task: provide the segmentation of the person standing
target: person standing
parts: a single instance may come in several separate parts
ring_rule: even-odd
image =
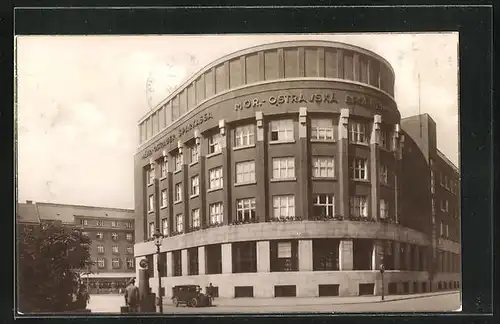
[[[138,287],[135,286],[135,278],[133,278],[129,280],[128,285],[125,290],[125,302],[129,309],[130,314],[131,313],[135,313],[139,312],[139,308],[140,300],[139,291]]]
[[[207,293],[210,297],[212,300],[213,302],[214,296],[214,288],[212,284],[213,283],[209,283],[209,286],[207,288]]]

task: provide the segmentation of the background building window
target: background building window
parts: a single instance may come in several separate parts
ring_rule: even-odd
[[[249,146],[254,144],[254,125],[244,125],[246,126],[242,126],[236,127],[235,132],[235,141],[234,146],[236,147],[240,147]]]
[[[118,233],[114,232],[112,233],[111,234],[112,240],[117,241],[119,237]]]
[[[237,209],[236,207],[237,215],[237,220],[240,221],[250,221],[255,219],[256,198],[245,198],[245,199],[241,199],[237,200]]]
[[[128,246],[126,249],[127,253],[129,254],[133,254],[134,252],[133,251],[133,247],[132,246]]]
[[[168,199],[167,190],[165,189],[161,191],[161,198],[162,203],[161,207],[166,207],[167,205]]]
[[[352,122],[349,124],[350,130],[350,140],[352,143],[365,144],[367,143],[366,129],[366,125],[358,122]]]
[[[314,157],[313,160],[313,177],[320,178],[333,178],[334,176],[334,158],[332,157]]]
[[[313,215],[316,216],[334,216],[334,196],[332,195],[320,194],[322,195],[315,195],[313,198]]]
[[[199,194],[199,176],[195,176],[191,178],[191,195],[194,196]]]
[[[385,219],[388,218],[389,214],[389,208],[388,203],[385,199],[381,199],[380,202],[380,217],[381,219]]]
[[[97,245],[97,252],[99,253],[103,253],[105,252],[104,247],[103,245]]]
[[[222,135],[221,137],[220,133],[215,133],[217,134],[214,134],[208,138],[208,146],[209,144],[208,152],[209,154],[213,154],[221,152],[221,147],[220,142],[222,139]]]
[[[163,161],[162,163],[161,161],[161,177],[164,178],[166,177],[167,173],[167,168],[168,170],[167,165],[168,167],[167,161]]]
[[[115,245],[113,246],[112,247],[112,253],[116,253],[115,254],[119,253],[119,247]]]
[[[295,201],[293,195],[285,195],[281,196],[273,196],[273,217],[276,219],[286,219],[295,217]]]
[[[163,220],[162,218],[162,233],[164,236],[168,236],[168,219],[164,218]]]
[[[294,157],[281,157],[279,158],[274,158],[272,159],[273,169],[273,179],[287,179],[294,178],[295,176]]]
[[[126,221],[124,224],[125,228],[132,228],[132,222],[130,221]]]
[[[148,210],[149,212],[153,212],[154,210],[154,195],[149,195],[148,204]]]
[[[127,265],[127,269],[134,269],[134,259],[130,258],[127,258],[126,261]]]
[[[367,161],[366,159],[358,158],[353,158],[351,168],[351,179],[358,180],[367,180]]]
[[[179,202],[182,201],[182,190],[181,183],[177,183],[176,185],[175,183],[175,202]]]
[[[222,167],[219,167],[209,170],[209,189],[213,189],[222,188],[223,178],[223,176]]]
[[[80,220],[80,225],[83,225],[84,226],[88,225],[88,221],[83,219]]]
[[[102,220],[97,220],[96,225],[100,227],[104,226],[104,221]]]
[[[191,155],[191,159],[190,163],[194,163],[198,162],[199,158],[199,145],[195,144],[191,146],[190,151]]]
[[[111,221],[111,226],[113,227],[117,227],[117,221]]]
[[[192,223],[192,228],[200,228],[201,224],[200,217],[200,210],[198,207],[197,209],[193,209],[191,213]]]
[[[132,241],[133,239],[133,235],[131,233],[127,233],[126,236],[126,240],[128,241]]]
[[[255,162],[253,161],[244,161],[246,162],[242,162],[236,163],[236,183],[244,183],[251,182],[255,181]]]
[[[391,145],[390,139],[389,132],[381,130],[380,133],[381,147],[386,150],[390,150],[390,143]]]
[[[153,236],[155,232],[155,226],[154,222],[150,222],[148,228],[148,232],[149,230],[148,236],[149,238],[153,238]]]
[[[182,167],[182,154],[180,153],[178,153],[174,155],[175,170],[173,171],[180,171]]]
[[[388,183],[388,169],[386,165],[380,165],[379,176],[379,180],[381,184],[383,184],[387,185]]]
[[[96,237],[98,240],[102,240],[104,236],[102,232],[98,232],[96,233]]]
[[[218,202],[210,205],[209,206],[210,224],[221,224],[223,221],[223,204],[222,202]]]
[[[177,214],[176,217],[176,228],[178,233],[182,233],[184,228],[183,215],[181,214]]]
[[[147,171],[147,173],[148,185],[152,185],[154,182],[154,167],[152,166],[150,166]]]
[[[98,258],[97,261],[97,267],[100,269],[104,269],[105,267],[105,259],[103,258]]]
[[[350,198],[350,210],[351,216],[358,217],[368,217],[367,198],[366,196],[355,196]]]
[[[333,120],[331,119],[312,119],[311,122],[311,139],[320,140],[334,140],[334,129]]]
[[[289,119],[285,120],[281,120],[271,121],[271,141],[291,141],[294,139],[293,128],[293,120]]]
[[[120,268],[120,259],[116,258],[113,258],[112,261],[112,265],[113,269],[117,269]]]

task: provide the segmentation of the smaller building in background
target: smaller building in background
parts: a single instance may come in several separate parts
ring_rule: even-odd
[[[128,280],[135,275],[134,246],[134,211],[128,209],[108,208],[102,207],[45,203],[36,203],[28,200],[24,203],[17,203],[17,226],[36,225],[45,222],[59,222],[65,226],[81,229],[91,240],[91,259],[96,263],[87,272],[82,279],[88,284],[91,293],[109,293],[118,292],[125,287]]]

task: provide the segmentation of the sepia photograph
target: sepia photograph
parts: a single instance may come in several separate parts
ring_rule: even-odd
[[[461,310],[461,261],[458,57],[459,36],[457,32],[421,33],[158,35],[20,36],[15,37],[15,101],[17,189],[16,230],[17,314],[42,314],[130,315],[145,314],[225,314],[451,312]]]

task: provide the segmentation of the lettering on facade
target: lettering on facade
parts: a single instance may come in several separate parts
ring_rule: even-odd
[[[316,94],[306,95],[302,94],[296,95],[286,94],[274,96],[270,96],[267,100],[268,103],[273,106],[278,106],[283,104],[296,103],[335,103],[339,102],[336,100],[335,93],[331,93],[323,94]],[[253,108],[262,106],[267,101],[260,98],[254,98],[247,100],[235,104],[235,110],[237,111],[245,109]]]
[[[350,95],[346,96],[346,104],[354,105],[358,105],[362,107],[368,108],[377,111],[381,111],[382,109],[382,104],[379,102],[366,96],[348,96]]]
[[[208,112],[182,125],[178,128],[177,132],[173,132],[166,136],[164,140],[154,145],[152,148],[145,150],[142,159],[145,159],[153,155],[154,152],[161,150],[173,142],[178,138],[191,131],[200,125],[213,118],[212,112]]]

